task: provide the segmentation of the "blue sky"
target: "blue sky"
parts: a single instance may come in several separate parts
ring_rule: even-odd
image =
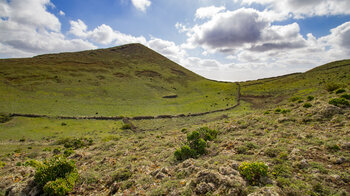
[[[144,44],[183,66],[201,75],[215,80],[236,81],[248,80],[304,71],[314,67],[331,61],[350,58],[350,1],[346,0],[219,0],[215,1],[207,0],[141,0],[0,0],[0,58],[28,57],[40,54],[103,48],[135,42]]]

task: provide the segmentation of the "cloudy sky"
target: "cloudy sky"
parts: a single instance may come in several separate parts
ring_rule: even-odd
[[[350,58],[350,0],[188,0],[0,0],[0,58],[29,57],[40,54],[83,50],[99,48],[106,48],[129,43],[141,43],[153,49],[185,67],[210,79],[230,81],[241,81],[280,75],[295,72],[305,71],[316,66],[332,61]]]

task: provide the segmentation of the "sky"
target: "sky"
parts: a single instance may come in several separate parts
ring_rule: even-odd
[[[244,81],[306,71],[312,68],[332,61],[350,58],[350,0],[188,0],[0,0],[0,58],[7,58],[30,57],[40,54],[77,51],[111,47],[131,43],[140,43],[158,52],[188,69],[210,79],[225,81]]]

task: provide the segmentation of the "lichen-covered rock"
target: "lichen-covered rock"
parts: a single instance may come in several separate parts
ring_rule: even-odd
[[[239,173],[239,172],[229,167],[220,167],[219,170],[220,174],[225,175],[238,175]]]
[[[196,194],[205,194],[207,193],[215,190],[215,185],[212,183],[211,183],[202,182],[198,184],[195,189]]]
[[[253,193],[252,193],[247,196],[279,196],[280,194],[279,195],[278,191],[279,193],[278,188],[274,187],[265,187],[261,188]]]

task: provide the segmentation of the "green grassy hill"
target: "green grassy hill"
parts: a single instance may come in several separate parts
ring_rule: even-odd
[[[276,104],[285,101],[289,98],[297,96],[301,97],[303,96],[325,94],[328,85],[336,85],[344,88],[350,85],[350,60],[343,60],[326,64],[315,68],[304,73],[297,73],[288,75],[245,82],[240,83],[241,85],[241,89],[242,99],[252,103],[257,107],[262,107],[266,105]]]
[[[0,59],[0,112],[74,116],[129,116],[196,113],[210,111],[229,107],[236,104],[237,88],[236,84],[211,81],[199,76],[171,61],[163,56],[140,44],[131,44],[112,48],[69,53],[41,55],[32,58],[16,59]],[[177,94],[177,98],[168,99],[163,97]]]

